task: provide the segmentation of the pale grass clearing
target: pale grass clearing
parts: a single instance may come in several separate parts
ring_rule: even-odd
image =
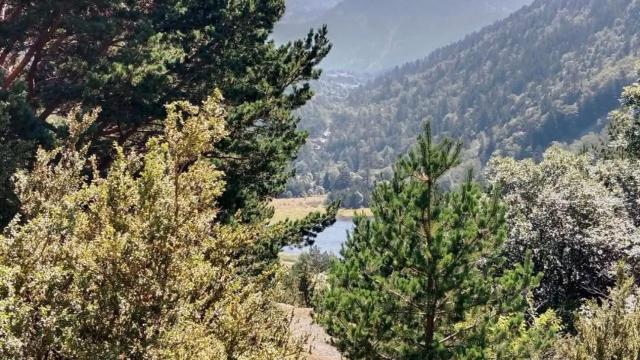
[[[301,254],[295,254],[282,252],[277,256],[279,256],[279,260],[282,265],[288,268],[290,268],[297,262],[300,255]]]
[[[287,219],[294,220],[298,220],[313,212],[319,212],[324,211],[326,202],[326,196],[311,196],[313,197],[280,199],[274,199],[272,203],[275,209],[275,214],[272,222],[278,222]],[[340,209],[338,213],[338,218],[347,220],[351,219],[357,215],[372,216],[371,210],[367,208],[362,209]]]

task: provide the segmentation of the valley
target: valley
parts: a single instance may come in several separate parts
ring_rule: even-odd
[[[612,0],[610,5],[603,9],[598,1],[538,0],[509,16],[457,42],[439,49],[423,59],[410,62],[380,75],[367,78],[360,86],[350,89],[348,96],[332,97],[320,88],[317,97],[297,113],[302,119],[300,126],[312,135],[295,163],[296,177],[289,182],[287,197],[328,193],[330,199],[340,199],[349,207],[366,207],[370,200],[368,194],[374,183],[390,179],[393,162],[413,144],[424,123],[428,120],[437,136],[451,136],[465,143],[464,164],[447,179],[450,184],[460,181],[468,168],[473,168],[480,178],[487,160],[496,155],[538,158],[550,144],[559,143],[567,147],[578,148],[600,143],[608,113],[618,105],[616,98],[623,87],[636,79],[640,42],[637,19],[640,15],[640,4],[626,0]]]

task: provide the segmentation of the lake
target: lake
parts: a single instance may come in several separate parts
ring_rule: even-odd
[[[328,228],[318,235],[314,244],[324,251],[331,252],[338,255],[342,244],[347,240],[347,231],[350,231],[354,229],[354,224],[352,220],[337,220],[335,224]],[[289,248],[285,248],[284,253],[296,254],[301,253],[305,249]]]

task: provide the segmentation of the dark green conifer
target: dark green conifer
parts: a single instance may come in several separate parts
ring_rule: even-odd
[[[433,359],[533,358],[549,344],[551,337],[558,327],[554,316],[550,313],[534,321],[533,326],[526,326],[527,293],[538,283],[538,277],[533,274],[531,261],[511,266],[505,271],[500,249],[505,237],[504,209],[499,199],[484,194],[471,177],[455,191],[445,191],[438,182],[446,172],[459,164],[461,145],[448,139],[434,144],[428,125],[416,147],[396,164],[393,179],[376,187],[373,197],[373,219],[357,218],[355,231],[350,236],[342,251],[343,260],[335,263],[330,271],[330,285],[319,307],[319,319],[347,357],[354,359]]]
[[[222,219],[236,216],[247,223],[265,215],[250,209],[259,208],[257,204],[281,193],[291,173],[289,166],[307,135],[297,129],[298,118],[291,113],[311,98],[312,93],[308,82],[320,76],[318,65],[330,49],[326,29],[310,32],[300,40],[279,47],[269,39],[271,31],[284,12],[285,0],[227,0],[223,1],[179,0],[53,0],[49,1],[5,1],[1,3],[2,16],[0,23],[0,91],[8,91],[16,86],[24,86],[28,103],[37,120],[31,126],[32,131],[54,130],[62,138],[65,129],[55,129],[47,120],[51,114],[65,114],[78,104],[86,109],[101,108],[100,116],[86,139],[91,141],[104,169],[108,167],[114,141],[130,148],[143,149],[148,138],[162,131],[160,124],[165,115],[164,104],[179,100],[187,100],[195,104],[202,102],[216,89],[221,90],[225,99],[227,127],[230,133],[209,155],[226,174],[226,191],[220,202]],[[11,124],[20,123],[21,119],[8,119]]]

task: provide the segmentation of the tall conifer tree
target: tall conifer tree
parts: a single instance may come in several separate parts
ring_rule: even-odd
[[[526,316],[527,294],[538,283],[538,277],[533,274],[531,262],[513,265],[510,270],[502,271],[504,259],[500,255],[500,247],[505,237],[504,209],[498,198],[485,195],[471,177],[455,191],[446,191],[439,186],[439,181],[447,171],[459,164],[461,145],[450,140],[434,143],[428,125],[416,147],[396,164],[394,177],[390,182],[377,185],[373,197],[373,219],[359,218],[342,252],[343,260],[335,264],[330,272],[330,285],[319,306],[319,320],[336,340],[336,345],[351,359],[368,359],[535,358],[550,342],[551,337],[559,327],[552,312],[537,318]]]
[[[284,13],[285,0],[114,0],[77,0],[21,1],[0,1],[0,102],[9,101],[6,93],[18,92],[30,111],[28,127],[22,113],[11,113],[4,125],[9,135],[24,140],[34,140],[33,133],[51,131],[59,138],[64,138],[65,130],[46,121],[53,114],[63,115],[78,105],[89,110],[100,106],[102,111],[85,140],[90,140],[101,160],[101,168],[106,170],[114,156],[112,145],[114,141],[127,148],[144,149],[147,139],[162,132],[162,120],[166,115],[163,104],[184,100],[199,103],[206,99],[216,87],[224,94],[229,135],[217,144],[208,155],[225,174],[226,189],[220,201],[222,218],[236,217],[247,223],[265,215],[259,204],[281,193],[291,173],[289,166],[307,135],[297,129],[298,118],[291,113],[311,98],[312,94],[308,81],[319,78],[320,72],[317,66],[330,50],[326,29],[310,32],[300,40],[279,47],[268,38],[274,26]],[[51,139],[37,137],[37,142],[42,145]],[[11,218],[0,218],[0,225]]]

